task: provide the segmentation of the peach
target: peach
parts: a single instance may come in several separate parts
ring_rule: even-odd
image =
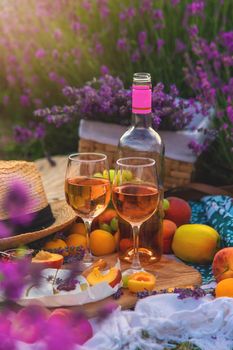
[[[214,257],[213,263],[212,264],[212,268],[213,274],[217,282],[227,278],[232,278],[233,276],[233,247],[228,247],[222,249],[218,251]]]
[[[89,284],[91,285],[95,285],[102,282],[106,282],[113,288],[119,283],[120,283],[122,277],[121,275],[121,271],[115,267],[112,267],[107,273],[103,273],[98,269],[100,268],[96,267],[88,274],[86,278]]]
[[[76,344],[82,345],[89,339],[93,336],[93,332],[92,327],[89,321],[81,315],[79,315],[75,313],[71,310],[63,308],[58,308],[53,311],[50,316],[48,322],[54,324],[59,323],[63,323],[68,326],[74,337],[74,340]]]
[[[63,264],[64,258],[62,255],[48,252],[42,250],[38,252],[35,257],[33,257],[31,261],[33,265],[34,264],[40,265],[43,268],[52,268],[57,269],[61,268],[62,264]]]
[[[118,216],[117,215],[117,214],[115,210],[110,208],[108,208],[98,217],[98,221],[99,225],[102,224],[107,223],[105,224],[110,224],[112,219]]]
[[[119,244],[119,248],[121,252],[124,252],[133,247],[133,241],[131,239],[127,238],[124,238],[120,240]]]
[[[163,222],[162,230],[163,240],[163,253],[166,254],[171,254],[172,252],[172,247],[171,249],[173,237],[177,228],[176,224],[172,221],[167,219],[164,219]]]
[[[141,271],[133,274],[128,277],[128,288],[130,291],[135,293],[144,291],[145,290],[152,291],[155,287],[156,279],[154,275],[150,273]]]
[[[190,222],[191,214],[191,208],[188,203],[188,202],[180,198],[176,197],[168,197],[167,199],[169,202],[169,207],[165,212],[165,219],[168,219],[174,222],[177,226],[178,227],[184,224],[188,224]]]
[[[49,315],[49,311],[41,306],[37,305],[32,305],[22,309],[18,312],[13,320],[12,325],[12,334],[14,338],[23,342],[30,344],[34,343],[40,340],[43,334],[43,330],[45,323],[47,320]],[[36,314],[36,319],[35,317]]]

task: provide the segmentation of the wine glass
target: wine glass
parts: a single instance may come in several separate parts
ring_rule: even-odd
[[[87,240],[87,245],[82,263],[86,267],[90,265],[93,261],[93,257],[90,250],[90,236],[91,226],[93,219],[101,214],[106,208],[110,200],[111,194],[107,156],[100,153],[77,153],[69,156],[68,161],[65,179],[65,194],[67,202],[77,214],[78,216],[82,218],[86,228],[87,234],[86,236]]]
[[[144,221],[148,220],[155,212],[159,204],[159,191],[157,170],[155,162],[152,158],[134,157],[130,157],[126,158],[117,159],[115,173],[113,182],[112,195],[112,200],[118,215],[132,226],[133,234],[133,250],[131,268],[133,270],[140,270],[142,269],[139,257],[139,235],[140,227]]]

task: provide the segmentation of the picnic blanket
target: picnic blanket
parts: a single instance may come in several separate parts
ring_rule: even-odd
[[[228,196],[218,195],[216,196],[207,196],[203,197],[200,201],[190,201],[189,204],[191,205],[192,211],[191,223],[195,223],[204,224],[208,225],[214,228],[219,234],[221,238],[221,248],[228,247],[233,247],[233,198]],[[189,264],[194,267],[201,273],[204,284],[214,281],[211,265],[205,265]]]

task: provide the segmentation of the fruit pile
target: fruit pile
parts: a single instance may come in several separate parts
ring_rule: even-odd
[[[92,253],[96,256],[111,254],[115,252],[117,248],[119,234],[118,229],[118,221],[116,212],[112,209],[107,209],[100,216],[93,221],[92,227],[93,229],[90,235],[90,246]],[[68,233],[67,237],[63,238],[54,238],[46,242],[43,247],[43,250],[51,252],[56,252],[61,253],[65,257],[69,255],[74,255],[80,247],[86,248],[87,243],[86,238],[86,230],[85,226],[82,222],[78,222],[73,224]]]
[[[191,209],[188,203],[182,199],[174,197],[166,198],[164,205],[165,217],[163,223],[163,235],[164,253],[169,254],[174,253],[177,257],[186,262],[197,264],[212,264],[212,271],[217,283],[216,289],[215,291],[216,297],[224,296],[233,297],[233,247],[220,248],[220,236],[217,231],[208,225],[198,224],[189,224],[191,216]]]

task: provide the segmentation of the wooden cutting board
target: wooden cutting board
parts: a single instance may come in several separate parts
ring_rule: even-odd
[[[170,287],[180,287],[197,286],[201,286],[202,280],[200,273],[195,269],[185,264],[167,256],[164,256],[159,262],[152,264],[142,266],[148,271],[150,271],[156,275],[157,281],[155,290],[166,289]],[[132,293],[127,289],[123,289],[123,295],[117,300],[113,300],[113,298],[109,297],[103,300],[93,303],[86,304],[83,306],[74,307],[71,309],[81,309],[86,313],[88,317],[95,317],[100,309],[108,302],[115,302],[120,305],[122,309],[130,309],[134,307],[137,301],[136,295]],[[115,254],[108,257],[105,256],[104,259],[112,266],[116,263],[117,255]],[[129,264],[122,262],[121,263],[122,270],[129,268]]]

